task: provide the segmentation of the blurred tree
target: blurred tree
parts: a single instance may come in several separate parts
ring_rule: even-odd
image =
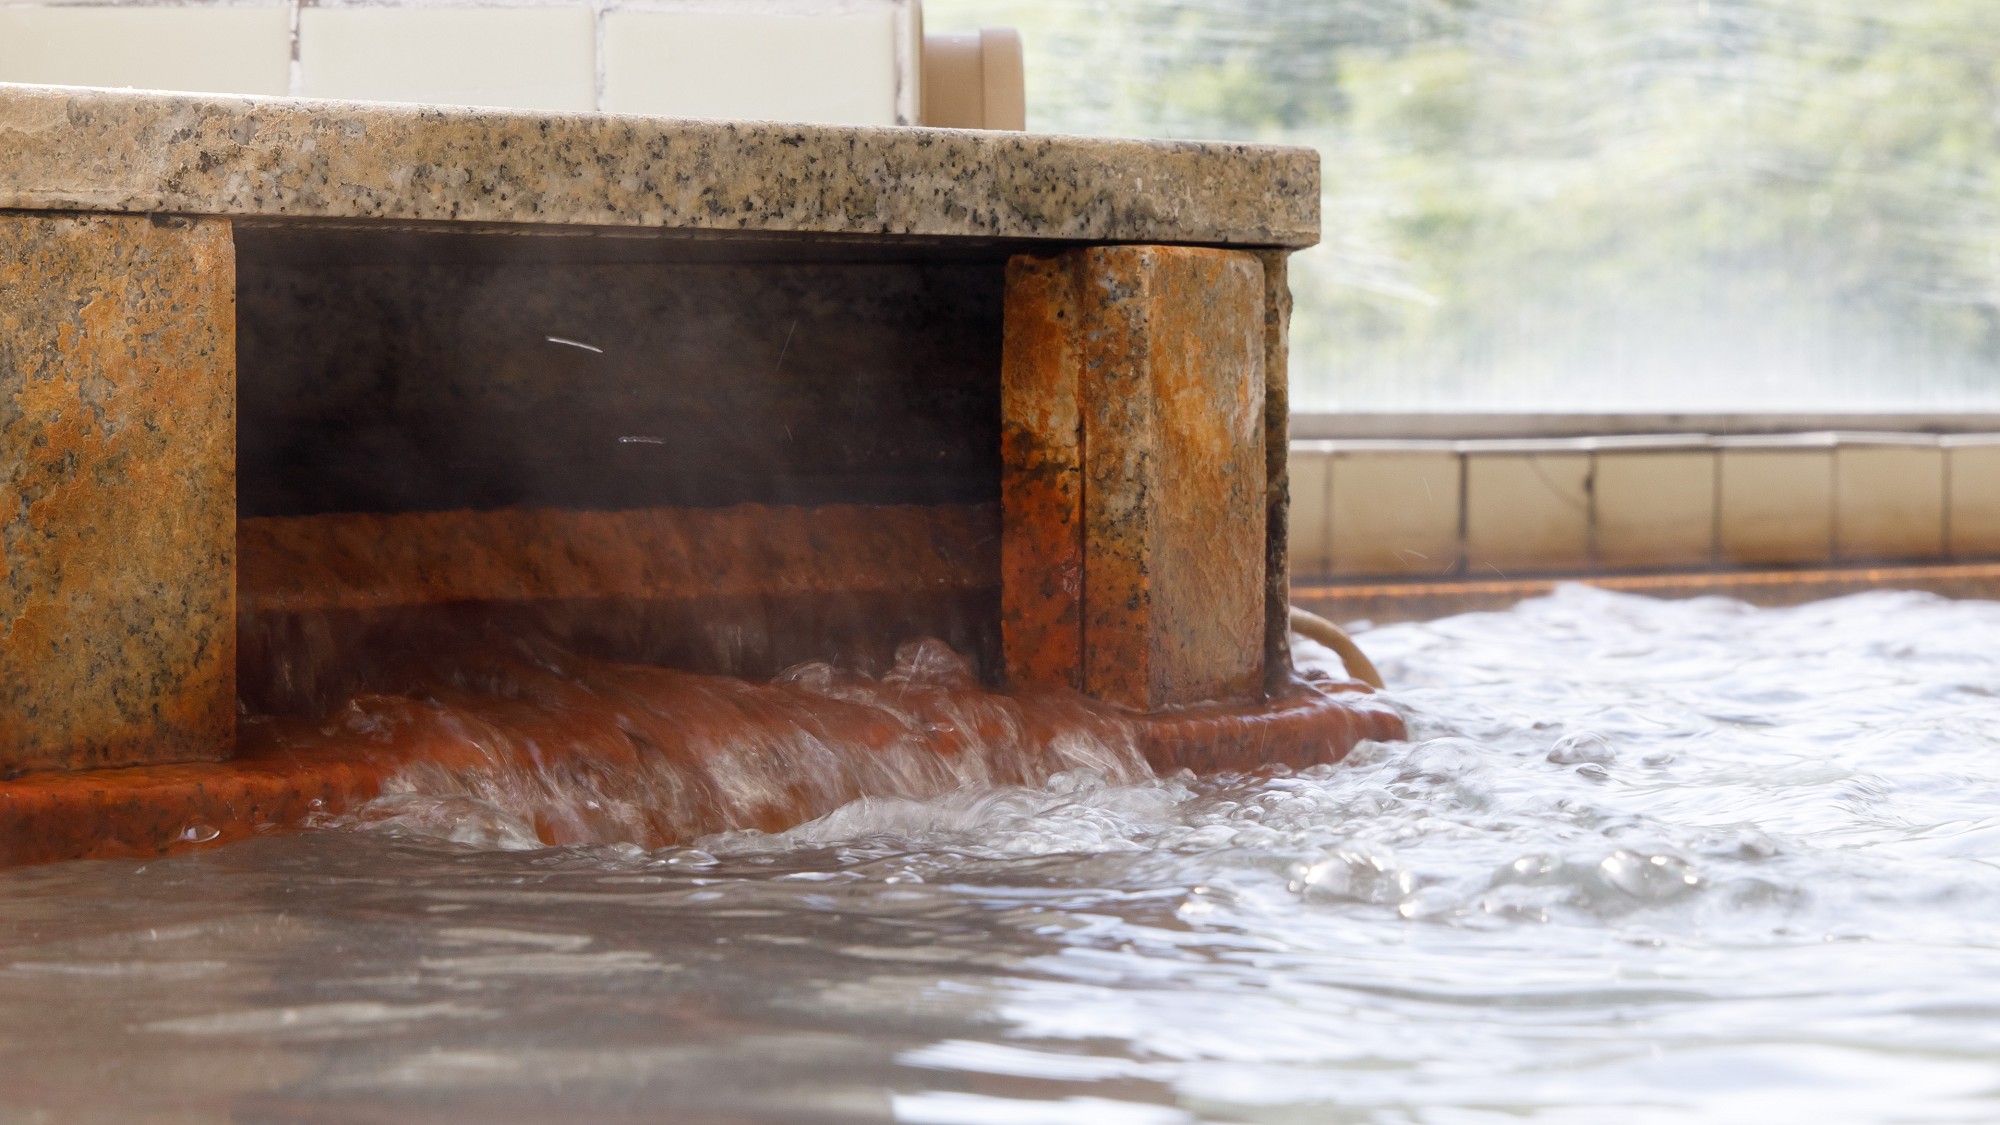
[[[1981,0],[1471,0],[1123,0],[1089,6],[1046,0],[928,0],[932,26],[1019,25],[1029,44],[1031,125],[1067,131],[1259,139],[1314,144],[1325,158],[1325,245],[1298,258],[1295,376],[1302,405],[1332,408],[1780,408],[2000,405],[2000,5]]]

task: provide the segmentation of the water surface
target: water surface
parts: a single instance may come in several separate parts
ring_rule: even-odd
[[[399,794],[337,832],[273,837],[169,861],[71,863],[0,874],[0,1120],[1132,1122],[1996,1120],[2000,1105],[2000,605],[1885,592],[1777,611],[1715,599],[1669,603],[1572,587],[1509,612],[1374,629],[1361,636],[1411,721],[1413,742],[1363,746],[1346,764],[1293,773],[1112,782],[1078,769],[1031,787],[973,788],[923,800],[864,800],[784,836],[738,833],[675,849],[538,846],[530,825],[467,795]]]

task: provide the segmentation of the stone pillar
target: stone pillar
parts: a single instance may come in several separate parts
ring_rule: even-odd
[[[1288,250],[1259,251],[1264,271],[1263,337],[1265,384],[1264,416],[1266,535],[1265,587],[1265,691],[1276,695],[1291,682],[1295,674],[1291,656],[1289,542],[1289,323],[1293,304],[1288,282]]]
[[[1174,247],[1120,246],[1077,249],[1048,259],[1018,258],[1009,264],[1003,373],[1003,641],[1010,677],[1018,686],[1067,685],[1124,706],[1148,711],[1207,700],[1255,700],[1263,688],[1266,629],[1265,268],[1255,253]]]
[[[81,768],[227,757],[234,741],[235,265],[227,221],[0,212],[0,565],[0,773],[40,768]]]

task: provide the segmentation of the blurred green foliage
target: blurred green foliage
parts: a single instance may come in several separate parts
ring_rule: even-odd
[[[2000,2],[1980,0],[1159,0],[927,0],[930,27],[1019,26],[1028,46],[1031,128],[1145,136],[1209,136],[1312,144],[1324,155],[1324,246],[1296,258],[1295,398],[1308,409],[1805,409],[2000,406]]]

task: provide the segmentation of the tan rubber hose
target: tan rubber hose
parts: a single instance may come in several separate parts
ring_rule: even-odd
[[[1379,671],[1345,631],[1332,622],[1296,606],[1291,606],[1289,617],[1290,628],[1296,633],[1331,649],[1339,655],[1348,675],[1378,689],[1385,687]]]

